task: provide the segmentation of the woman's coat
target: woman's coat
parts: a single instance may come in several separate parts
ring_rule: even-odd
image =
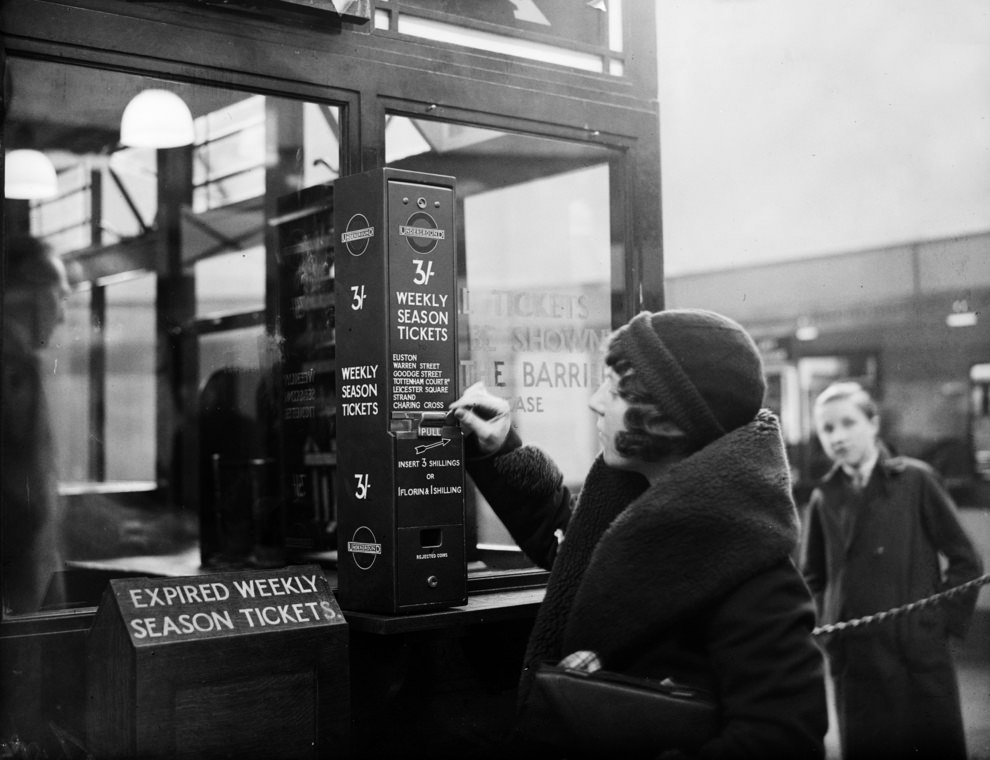
[[[616,470],[596,459],[571,516],[570,496],[553,464],[540,451],[511,440],[496,456],[467,463],[473,480],[527,553],[553,570],[528,646],[520,690],[524,701],[532,669],[542,661],[556,662],[575,650],[596,650],[606,669],[661,679],[665,677],[714,690],[720,700],[722,721],[719,735],[702,748],[701,758],[779,758],[822,757],[826,714],[821,655],[810,635],[815,623],[810,594],[789,558],[796,547],[797,521],[777,422],[768,412],[671,467],[653,486],[638,474]],[[564,539],[556,559],[553,531],[566,525]]]

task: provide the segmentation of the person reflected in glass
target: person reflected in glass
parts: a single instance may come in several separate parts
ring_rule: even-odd
[[[818,604],[823,624],[864,617],[920,600],[981,575],[982,561],[958,519],[956,507],[934,470],[923,462],[904,456],[892,456],[880,439],[880,414],[873,398],[859,383],[844,381],[830,385],[816,399],[813,409],[817,435],[833,466],[811,495],[801,554],[801,568]],[[921,607],[909,613],[829,634],[824,640],[834,684],[840,741],[844,760],[899,758],[963,758],[967,756],[956,675],[949,646],[949,635],[964,636],[973,611],[978,590],[974,589],[935,605]]]
[[[54,368],[45,366],[45,352],[57,327],[64,319],[64,303],[70,291],[64,263],[37,240],[26,236],[8,239],[5,249],[2,350],[2,421],[2,559],[2,596],[5,613],[26,613],[38,611],[47,600],[56,603],[63,597],[59,590],[61,509],[57,486],[54,442],[42,376]]]
[[[590,400],[601,448],[578,495],[570,493],[556,464],[541,449],[523,444],[510,423],[508,402],[476,383],[451,406],[465,433],[467,473],[528,556],[552,573],[525,652],[518,702],[524,707],[536,668],[543,662],[676,682],[711,691],[718,705],[718,729],[696,747],[656,747],[649,757],[766,758],[823,758],[827,722],[823,656],[811,637],[815,622],[812,598],[793,561],[800,530],[777,417],[762,407],[766,387],[760,354],[750,336],[734,321],[711,311],[686,309],[640,314],[610,336],[605,359],[607,376]],[[575,756],[558,747],[538,748],[524,742],[522,746],[542,757]]]

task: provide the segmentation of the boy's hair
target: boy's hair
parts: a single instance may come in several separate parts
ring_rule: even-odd
[[[838,400],[849,400],[859,408],[870,421],[877,418],[879,414],[879,407],[869,392],[857,382],[851,381],[840,381],[833,383],[820,393],[815,402],[814,407],[817,410],[826,403]]]

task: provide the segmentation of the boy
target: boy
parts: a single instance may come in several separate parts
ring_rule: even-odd
[[[802,570],[817,603],[822,624],[857,618],[905,605],[981,575],[981,559],[957,519],[955,506],[929,465],[915,459],[890,456],[878,439],[880,420],[876,403],[859,384],[843,381],[827,388],[815,401],[814,418],[821,445],[834,465],[811,496],[802,550]],[[948,645],[948,634],[963,636],[977,599],[975,592],[881,622],[832,634],[825,642],[833,677],[843,758],[966,758],[966,752],[956,677]],[[944,575],[940,569],[940,555],[948,562]]]

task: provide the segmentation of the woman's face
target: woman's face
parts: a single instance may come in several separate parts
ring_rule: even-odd
[[[818,436],[825,452],[832,460],[850,467],[857,467],[874,454],[879,425],[878,418],[870,419],[852,399],[836,398],[817,407],[815,411],[815,420]]]
[[[606,377],[589,401],[589,407],[598,415],[597,427],[605,464],[621,469],[635,469],[634,463],[616,451],[615,440],[617,434],[625,430],[625,415],[629,405],[628,401],[619,395],[618,388],[619,376],[612,368],[608,368]]]

